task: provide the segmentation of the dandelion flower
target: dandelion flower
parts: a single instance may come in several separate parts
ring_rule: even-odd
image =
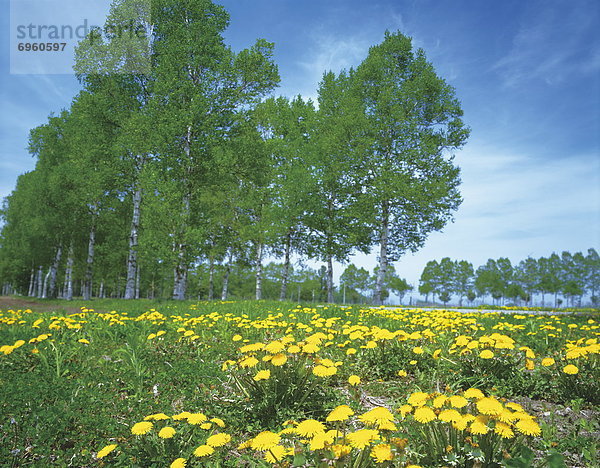
[[[194,454],[194,455],[198,457],[202,457],[210,455],[214,453],[214,448],[211,446],[206,444],[200,446],[195,449]]]
[[[479,355],[480,358],[485,359],[490,359],[494,357],[494,353],[490,350],[488,349],[486,349],[482,351],[481,352]]]
[[[287,357],[284,353],[279,353],[274,355],[271,359],[271,364],[275,366],[280,366],[284,365],[287,361]]]
[[[489,429],[486,424],[478,420],[476,420],[471,423],[471,425],[469,429],[472,434],[481,435],[485,434],[489,432]]]
[[[78,343],[86,344],[90,344],[90,343],[87,339],[83,338],[76,341],[80,342]]]
[[[267,450],[264,457],[267,462],[275,464],[282,460],[289,452],[284,446],[278,445],[274,445]]]
[[[413,410],[413,407],[411,405],[405,404],[406,405],[402,405],[398,410],[402,416],[403,418]]]
[[[516,423],[515,426],[520,432],[526,435],[533,436],[537,436],[541,434],[541,428],[536,422],[531,419],[522,419]]]
[[[173,427],[166,426],[159,431],[158,436],[161,438],[166,439],[171,438],[175,435],[176,431]]]
[[[218,447],[222,446],[226,444],[231,441],[231,437],[229,434],[223,433],[219,433],[212,435],[207,439],[206,444],[207,445],[213,447]]]
[[[435,397],[433,401],[433,406],[436,408],[441,408],[448,399],[449,398],[444,395],[440,395],[436,397]]]
[[[253,380],[257,381],[269,379],[271,374],[270,370],[260,370],[253,378]]]
[[[449,402],[452,407],[457,408],[462,408],[468,404],[468,402],[466,398],[462,396],[458,395],[454,395],[449,398]]]
[[[542,366],[547,367],[551,366],[555,364],[555,360],[552,358],[544,358],[543,360],[542,358],[541,364]]]
[[[464,391],[464,393],[463,394],[465,398],[474,399],[479,399],[484,397],[485,396],[481,390],[474,388],[469,388],[468,390]]]
[[[377,444],[371,451],[371,455],[377,463],[383,463],[387,461],[391,461],[393,459],[393,455],[390,444]]]
[[[414,347],[412,351],[414,352],[412,353],[419,354],[423,354],[424,351],[422,347],[420,347],[416,346],[418,347]]]
[[[210,430],[212,428],[212,424],[210,422],[207,422],[200,424],[200,428],[204,430]]]
[[[214,417],[216,418],[212,418],[209,420],[218,426],[222,428],[226,427],[225,426],[225,422],[221,419],[219,418]]]
[[[172,462],[170,466],[170,468],[185,468],[187,463],[186,459],[184,458],[178,458]]]
[[[313,374],[319,377],[326,377],[334,375],[338,372],[336,367],[327,367],[323,365],[318,365],[313,368]]]
[[[499,401],[492,397],[485,397],[477,401],[476,405],[479,412],[486,415],[492,415],[496,416],[501,414],[504,410],[503,405]]]
[[[201,413],[192,413],[187,416],[187,420],[189,424],[196,425],[198,425],[203,423],[208,420],[207,416]]]
[[[108,445],[103,448],[97,453],[96,458],[100,459],[105,457],[113,451],[117,446],[116,444],[112,444]]]
[[[455,409],[445,409],[440,412],[438,416],[438,419],[445,422],[457,422],[461,420],[462,419],[462,415]]]
[[[389,423],[393,421],[394,417],[392,413],[388,409],[384,407],[376,407],[359,416],[359,420],[364,423],[370,425],[381,425]]]
[[[406,371],[404,370],[399,370],[397,374],[398,374],[398,376],[402,377],[406,377],[408,375]]]
[[[316,434],[325,432],[326,427],[320,422],[316,420],[312,419],[308,419],[299,423],[295,430],[299,435],[306,437],[312,437]]]
[[[563,372],[570,375],[574,375],[578,373],[579,371],[578,367],[574,366],[576,365],[569,364],[563,368]]]
[[[262,451],[267,450],[273,447],[279,443],[280,439],[279,435],[270,431],[264,431],[260,433],[250,441],[250,445],[253,449]]]
[[[332,450],[336,459],[338,459],[350,453],[352,448],[351,446],[340,444],[336,444],[331,446],[331,450]]]
[[[353,386],[360,384],[361,380],[359,376],[355,375],[351,375],[348,379],[348,383]]]
[[[363,449],[368,446],[372,442],[379,439],[379,433],[377,430],[367,429],[361,429],[347,435],[347,439],[352,447],[358,449]]]
[[[429,398],[429,394],[422,392],[416,392],[412,394],[411,394],[409,398],[408,399],[408,404],[412,405],[413,406],[423,406]]]
[[[153,427],[153,423],[145,421],[143,422],[139,422],[135,424],[134,425],[131,429],[131,433],[135,435],[143,435],[150,431]]]
[[[259,360],[252,356],[250,356],[243,359],[239,362],[239,366],[242,368],[249,368],[254,367],[258,364]]]
[[[432,421],[436,419],[435,412],[431,408],[426,406],[423,406],[416,409],[414,415],[414,419],[419,422],[424,424]]]
[[[156,421],[160,420],[164,420],[171,419],[166,414],[162,413],[158,413],[150,415],[149,415],[144,418],[145,421],[152,420],[156,420]]]
[[[497,422],[494,428],[494,432],[498,434],[503,438],[507,438],[508,439],[514,437],[514,433],[510,426],[508,424],[501,422]]]
[[[348,405],[340,405],[330,412],[326,419],[329,422],[342,421],[346,420],[355,413]]]

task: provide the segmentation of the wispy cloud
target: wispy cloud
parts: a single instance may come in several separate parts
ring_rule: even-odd
[[[600,44],[600,38],[597,33],[598,9],[593,2],[575,2],[568,6],[563,3],[557,4],[543,2],[533,7],[529,14],[525,13],[520,26],[513,39],[512,46],[508,53],[495,63],[491,69],[500,74],[506,87],[511,87],[528,80],[541,80],[550,85],[561,83],[573,74],[589,72],[598,68],[598,48]]]

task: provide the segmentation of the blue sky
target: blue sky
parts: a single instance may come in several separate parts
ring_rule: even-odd
[[[507,255],[514,263],[529,256],[538,257],[565,250],[584,251],[590,247],[600,248],[600,32],[600,7],[597,1],[455,1],[413,0],[359,1],[225,0],[221,2],[231,14],[231,24],[224,37],[235,51],[250,46],[259,36],[275,43],[275,54],[282,80],[275,94],[316,98],[316,88],[323,72],[359,65],[371,46],[381,42],[385,30],[398,30],[412,37],[415,45],[423,48],[439,74],[455,87],[473,134],[463,150],[456,152],[456,163],[461,167],[463,203],[445,230],[431,235],[421,252],[407,255],[396,264],[397,272],[415,285],[426,261],[446,257],[470,260],[476,267],[489,259]],[[25,148],[29,129],[44,122],[49,114],[67,106],[80,87],[73,75],[10,75],[9,1],[1,0],[0,25],[2,32],[0,48],[0,197],[6,196],[14,187],[17,176],[35,165]],[[109,5],[106,1],[89,2],[85,15],[100,22]],[[370,256],[356,256],[353,262],[371,268],[375,265],[375,249]],[[59,0],[37,0],[63,6]],[[69,22],[81,12],[71,10]]]

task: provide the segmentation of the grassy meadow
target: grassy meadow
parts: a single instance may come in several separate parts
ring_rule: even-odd
[[[461,467],[598,466],[600,384],[599,357],[600,318],[596,312],[567,315],[502,314],[479,311],[464,313],[441,310],[362,308],[355,306],[309,306],[277,302],[170,302],[97,300],[88,302],[41,301],[32,309],[0,308],[0,466],[234,467],[238,466],[369,467]]]

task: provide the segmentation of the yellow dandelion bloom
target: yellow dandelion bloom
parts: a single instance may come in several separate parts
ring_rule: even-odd
[[[288,347],[287,352],[291,354],[295,354],[300,352],[301,350],[301,348],[297,345],[292,345]]]
[[[322,365],[317,365],[312,369],[313,374],[319,377],[328,377],[336,374],[337,372],[337,368],[335,367],[329,367]]]
[[[299,423],[295,430],[299,435],[306,437],[312,437],[317,434],[325,432],[326,427],[320,422],[316,420],[312,419],[308,419]]]
[[[426,406],[423,406],[416,409],[414,413],[414,419],[418,422],[424,424],[432,421],[436,419],[435,412],[431,408]]]
[[[144,418],[144,420],[154,420],[158,421],[160,420],[164,420],[171,419],[166,414],[162,413],[157,413],[155,414],[149,415]]]
[[[450,397],[449,398],[449,402],[452,407],[457,408],[461,408],[465,407],[468,403],[467,399],[465,397],[458,395],[454,395]]]
[[[109,454],[114,450],[116,449],[117,445],[118,444],[112,444],[108,445],[103,448],[97,453],[96,458],[100,459],[105,457]]]
[[[354,348],[348,348],[346,351],[346,355],[353,355],[357,353],[357,350]]]
[[[260,370],[253,378],[253,380],[258,381],[262,380],[266,380],[270,378],[271,374],[270,370]]]
[[[186,411],[185,411],[171,417],[174,420],[181,420],[186,419],[191,416],[191,413]]]
[[[409,364],[412,365],[416,365],[417,363],[417,361],[416,360],[413,360],[409,361]]]
[[[225,426],[225,422],[221,419],[219,418],[214,417],[216,418],[212,418],[209,420],[218,426],[222,428],[226,427]]]
[[[135,435],[143,435],[150,431],[153,427],[153,423],[145,421],[143,422],[139,422],[135,424],[134,425],[131,429],[131,433]]]
[[[267,450],[275,446],[279,443],[280,439],[279,435],[270,431],[263,431],[253,438],[250,442],[250,447],[256,450],[260,450],[262,451]]]
[[[239,361],[239,366],[242,368],[248,368],[255,367],[258,363],[260,361],[253,356],[249,356]]]
[[[578,373],[579,371],[578,367],[574,366],[576,365],[569,364],[563,368],[563,372],[570,375],[574,375]]]
[[[371,451],[371,457],[373,457],[377,463],[382,463],[393,460],[394,457],[391,448],[390,444],[377,444]]]
[[[348,383],[353,386],[360,384],[361,380],[359,376],[355,375],[351,375],[348,379]]]
[[[158,435],[159,437],[164,439],[171,438],[175,435],[176,432],[174,428],[169,426],[166,426],[159,431]]]
[[[269,352],[267,353],[275,354],[279,353],[285,349],[285,345],[282,342],[278,341],[274,341],[265,346],[264,351]]]
[[[526,435],[533,436],[539,436],[541,433],[541,428],[536,422],[531,419],[522,419],[516,423],[515,426],[520,432]]]
[[[542,366],[547,367],[551,366],[555,364],[555,360],[552,358],[544,358],[543,360],[542,358],[541,364]]]
[[[417,347],[419,346],[412,348],[412,352],[419,355],[419,354],[423,354],[424,351],[422,347]]]
[[[461,420],[462,419],[462,415],[455,409],[445,409],[440,412],[438,416],[438,419],[445,422],[457,422]]]
[[[470,399],[479,399],[484,397],[485,396],[481,390],[474,388],[469,388],[469,389],[463,392],[464,397]]]
[[[385,407],[376,407],[359,416],[359,420],[364,423],[370,425],[380,425],[392,422],[394,418],[393,414]]]
[[[433,400],[433,407],[437,408],[441,408],[448,399],[449,398],[444,395],[437,395]]]
[[[192,413],[187,416],[187,420],[189,424],[196,425],[198,425],[203,423],[208,420],[207,416],[201,413]]]
[[[232,337],[232,341],[237,342],[237,341],[241,341],[242,340],[242,336],[238,334],[237,334]]]
[[[283,366],[287,361],[287,357],[285,354],[281,353],[276,353],[271,359],[271,364],[275,366]]]
[[[76,341],[80,342],[78,343],[86,344],[90,344],[90,343],[87,339],[83,338]]]
[[[290,451],[283,446],[279,445],[274,445],[268,449],[265,453],[264,457],[267,462],[275,464],[283,460],[284,457],[289,454]]]
[[[187,463],[186,459],[184,458],[177,458],[170,464],[170,468],[185,468]]]
[[[200,424],[200,428],[204,430],[210,430],[212,428],[212,424],[208,422],[207,422]]]
[[[510,425],[507,424],[502,422],[497,422],[494,428],[494,432],[499,435],[503,438],[508,438],[506,439],[512,438],[514,437],[514,433],[510,426]]]
[[[490,359],[494,357],[494,353],[490,350],[488,349],[484,349],[486,350],[481,351],[479,355],[480,358],[485,359]]]
[[[499,401],[492,397],[485,397],[477,401],[476,405],[479,412],[486,415],[498,415],[502,413],[504,409],[503,405]]]
[[[469,430],[472,434],[481,435],[486,434],[490,431],[486,424],[478,420],[476,420],[471,423]]]
[[[402,416],[403,417],[412,412],[413,408],[411,405],[405,404],[406,405],[402,405],[398,410]]]
[[[399,370],[397,374],[398,376],[402,377],[406,377],[408,375],[406,371],[404,370]]]
[[[219,433],[212,435],[207,439],[206,444],[207,445],[213,447],[218,447],[222,446],[226,444],[231,441],[231,437],[229,434],[223,433]]]
[[[302,352],[309,354],[312,354],[318,352],[320,348],[316,344],[312,343],[306,343],[302,348]]]
[[[352,448],[352,447],[348,445],[339,444],[335,444],[331,446],[331,450],[332,450],[336,459],[342,458],[343,456],[347,455],[351,452]]]
[[[416,406],[422,406],[426,403],[429,398],[429,394],[422,392],[416,392],[412,394],[411,394],[407,401],[409,405]]]
[[[340,405],[331,411],[325,420],[329,422],[342,421],[346,420],[355,413],[348,405]]]
[[[347,439],[350,445],[354,448],[359,449],[363,449],[369,445],[374,441],[379,439],[379,433],[377,430],[367,429],[361,429],[347,435]]]
[[[210,455],[214,453],[214,448],[211,446],[206,444],[198,447],[194,450],[194,455],[198,457],[204,457]]]

